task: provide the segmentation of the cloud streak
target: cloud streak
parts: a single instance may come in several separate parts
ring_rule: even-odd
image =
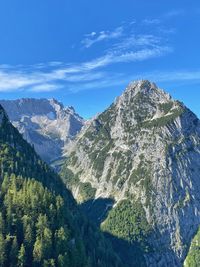
[[[164,14],[163,17],[166,18],[170,19],[171,18],[184,15],[185,13],[186,12],[182,9],[175,9],[173,10],[172,10]]]
[[[65,77],[65,81],[57,79],[47,79],[46,77],[47,73],[44,73],[44,77],[40,72],[40,75],[33,73],[26,76],[23,74],[21,77],[21,73],[13,74],[12,75],[0,73],[0,77],[4,77],[3,80],[0,78],[0,92],[17,91],[24,91],[36,93],[41,92],[49,92],[57,90],[66,90],[73,93],[84,90],[88,90],[100,88],[103,88],[128,84],[130,81],[142,79],[146,79],[157,82],[166,82],[164,83],[172,82],[176,83],[181,82],[200,82],[200,70],[189,71],[187,70],[178,70],[174,71],[162,71],[164,72],[156,71],[148,73],[140,73],[129,75],[122,73],[98,72],[79,74],[72,75],[68,77]],[[52,76],[48,72],[49,77]]]
[[[59,84],[54,83],[56,84],[45,83],[47,84],[43,83],[42,84],[36,85],[31,87],[28,91],[37,93],[38,92],[49,92],[53,91],[58,90],[64,87],[64,84],[63,86]]]
[[[159,19],[145,19],[141,22],[145,25],[157,25],[161,23],[161,20]]]
[[[85,48],[89,48],[90,47],[96,43],[97,43],[108,40],[115,39],[116,39],[122,36],[123,34],[123,27],[119,26],[121,27],[118,27],[112,31],[102,31],[98,33],[94,32],[90,33],[91,34],[86,34],[84,39],[83,39],[81,43]]]
[[[146,34],[137,33],[133,30],[135,24],[130,23],[128,24],[124,24],[110,31],[102,31],[98,33],[94,31],[89,34],[87,34],[82,42],[85,48],[88,48],[92,46],[96,43],[103,43],[109,40],[109,46],[101,50],[101,54],[84,62],[66,64],[62,62],[50,62],[46,64],[41,63],[31,66],[18,66],[0,65],[0,92],[24,91],[37,93],[40,92],[48,92],[58,90],[70,90],[70,88],[76,88],[76,91],[85,88],[90,88],[93,86],[110,86],[113,82],[110,76],[115,77],[119,83],[119,75],[122,81],[127,80],[126,77],[122,77],[117,72],[114,76],[110,69],[111,66],[118,64],[127,64],[145,61],[163,56],[173,52],[173,48],[169,45],[164,37],[153,34],[146,33]],[[156,24],[159,22],[156,19],[143,21],[147,24]]]
[[[12,67],[12,68],[0,66],[0,92],[23,90],[34,92],[47,92],[64,88],[63,83],[68,87],[74,84],[81,86],[80,83],[91,82],[98,82],[107,76],[107,72],[106,68],[111,65],[117,64],[122,63],[120,64],[139,62],[162,56],[173,51],[171,47],[167,46],[162,46],[157,39],[152,36],[141,36],[137,38],[135,37],[117,44],[111,49],[106,51],[104,55],[88,61],[77,64],[68,64],[60,63],[55,65],[50,63],[46,65],[42,64],[26,68],[18,66],[16,70]]]
[[[28,71],[9,71],[9,69],[4,70],[0,70],[0,92],[10,91],[25,90],[30,90],[34,92],[45,91],[49,91],[56,90],[61,88],[60,83],[67,83],[67,84],[93,81],[97,81],[105,78],[106,72],[99,71],[98,69],[104,68],[112,64],[121,63],[127,63],[147,60],[152,58],[156,58],[172,51],[170,47],[156,47],[154,48],[150,48],[142,49],[135,51],[131,51],[123,53],[115,51],[107,54],[103,56],[87,62],[82,63],[78,65],[77,64],[55,69],[51,71],[34,71],[36,70]]]
[[[68,89],[72,92],[75,93],[82,90],[89,90],[94,89],[107,88],[115,86],[124,86],[124,87],[132,81],[138,80],[145,79],[158,83],[167,83],[171,82],[176,83],[182,83],[182,82],[191,84],[192,83],[200,83],[200,70],[193,71],[189,71],[185,70],[186,71],[176,70],[178,71],[173,71],[169,72],[167,71],[159,72],[161,71],[156,71],[148,73],[139,73],[131,75],[118,74],[106,75],[108,76],[103,78],[105,79],[98,81],[100,82],[94,81],[93,81],[89,83],[82,83],[80,88],[79,84],[74,84]]]

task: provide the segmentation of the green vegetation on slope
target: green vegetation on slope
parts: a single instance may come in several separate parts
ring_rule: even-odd
[[[12,173],[11,176],[5,175],[1,187],[1,211],[0,215],[1,227],[0,231],[1,249],[0,254],[4,256],[0,258],[0,266],[77,266],[84,266],[85,260],[84,250],[82,242],[76,238],[75,232],[72,230],[70,214],[66,213],[63,198],[54,194],[42,186],[42,184],[32,179],[25,179],[20,176],[16,176]]]
[[[74,174],[68,167],[67,169],[67,164],[64,164],[62,168],[61,173],[60,173],[64,184],[66,184],[66,187],[70,189],[74,188],[73,187],[73,185],[78,185],[79,181],[78,174],[74,175]]]
[[[144,254],[151,251],[147,239],[151,232],[151,228],[146,219],[145,212],[143,208],[139,202],[127,200],[123,200],[118,203],[116,207],[115,207],[110,211],[106,220],[102,223],[101,228],[110,238],[116,251],[118,251],[119,255],[128,266],[135,267],[141,267],[146,266],[146,262],[144,256]]]
[[[90,199],[94,199],[96,191],[96,189],[92,187],[90,183],[88,182],[84,183],[80,183],[79,188],[79,192],[81,196],[82,200],[82,201],[86,201]]]
[[[183,114],[184,110],[181,106],[177,108],[173,110],[172,110],[170,114],[163,116],[159,118],[142,122],[141,126],[145,128],[157,127],[161,127],[165,126],[170,123],[171,123],[177,118]]]
[[[193,239],[191,243],[190,248],[188,254],[184,263],[184,267],[199,267],[200,261],[200,227],[197,233]]]
[[[123,239],[131,243],[136,242],[140,243],[144,250],[147,250],[147,246],[146,239],[150,233],[150,227],[146,219],[145,213],[140,203],[138,202],[133,202],[133,203],[129,200],[123,200],[118,203],[116,207],[111,210],[107,218],[103,223],[101,227],[103,231],[110,233],[118,238]]]
[[[120,266],[118,258],[114,253],[110,245],[100,232],[80,213],[70,193],[63,184],[59,176],[54,173],[37,155],[32,147],[27,143],[13,126],[9,122],[3,110],[0,107],[0,116],[2,119],[0,127],[0,267],[16,266],[39,267],[47,266],[64,267],[87,267],[100,266],[98,267]]]

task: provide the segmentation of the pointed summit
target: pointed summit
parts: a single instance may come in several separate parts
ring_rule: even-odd
[[[172,99],[172,98],[169,94],[162,90],[163,89],[158,88],[156,84],[147,80],[138,80],[140,81],[135,81],[130,83],[125,90],[123,94],[118,98],[126,98],[130,100],[130,101],[135,97],[139,98],[140,97],[145,99],[148,100],[148,98],[153,100],[154,101],[159,101],[164,102],[171,101]]]
[[[172,97],[161,89],[157,87],[155,83],[150,82],[146,80],[142,80],[130,83],[126,89],[120,97],[118,97],[114,104],[116,112],[121,115],[119,117],[123,118],[122,124],[127,121],[130,127],[135,127],[135,126],[139,127],[143,124],[144,125],[153,122],[158,119],[163,117],[167,118],[166,122],[179,116],[183,111],[185,107],[179,102],[172,99]]]
[[[155,83],[151,82],[148,80],[139,80],[131,82],[128,86],[128,89],[132,90],[132,89],[140,91],[149,92],[152,88],[156,88],[156,89],[158,88]]]
[[[159,88],[158,87],[155,83],[148,80],[135,80],[137,81],[130,82],[125,91],[124,92],[124,93],[132,91],[136,94],[140,92],[144,93],[145,94],[149,94],[153,92],[154,91],[161,91],[159,92],[163,94],[163,93],[167,95],[164,91]]]
[[[147,266],[181,266],[187,251],[189,242],[198,228],[200,221],[200,204],[199,200],[200,182],[199,168],[200,164],[200,123],[197,117],[181,103],[172,99],[169,95],[157,87],[154,83],[145,80],[130,83],[124,92],[109,108],[89,122],[79,134],[68,156],[68,160],[63,169],[63,177],[77,200],[81,202],[101,198],[114,199],[116,203],[106,219],[102,215],[102,229],[121,239],[130,241],[130,232],[133,244],[137,238],[137,233],[141,233],[144,229],[137,228],[131,218],[138,216],[137,220],[141,221],[146,230],[150,228],[151,235],[147,230],[144,234],[141,246],[146,242],[151,245],[150,253],[144,252]],[[104,210],[107,211],[107,205]],[[130,262],[135,260],[131,258]],[[120,214],[127,215],[124,217]]]

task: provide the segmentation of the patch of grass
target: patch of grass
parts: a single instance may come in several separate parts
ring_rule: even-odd
[[[158,127],[162,127],[174,121],[177,117],[181,116],[184,111],[185,110],[181,107],[178,108],[173,110],[173,113],[159,118],[153,120],[145,121],[141,124],[141,127],[147,128]]]
[[[163,103],[162,102],[159,106],[160,111],[165,113],[166,114],[171,110],[173,106],[173,102],[171,101],[172,102]]]
[[[90,183],[88,182],[84,183],[80,183],[79,186],[79,192],[81,196],[82,200],[82,201],[86,201],[90,199],[93,199],[95,197],[96,189],[92,187]]]
[[[79,178],[79,174],[74,174],[69,168],[68,169],[66,165],[64,165],[61,172],[61,176],[63,181],[70,190],[74,185],[78,185],[79,181],[80,181]]]

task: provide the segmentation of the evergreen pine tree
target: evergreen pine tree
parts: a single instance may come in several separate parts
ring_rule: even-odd
[[[18,267],[24,267],[26,263],[26,253],[24,244],[22,244],[19,251],[18,256]]]

